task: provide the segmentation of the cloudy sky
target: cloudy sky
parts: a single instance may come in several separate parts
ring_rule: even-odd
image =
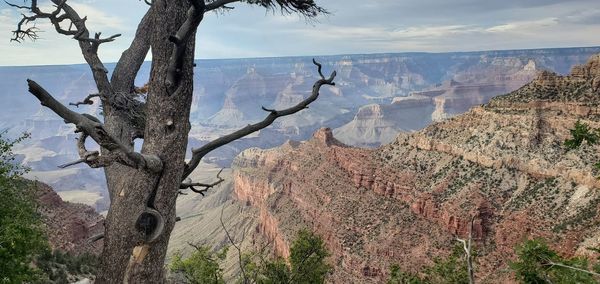
[[[316,23],[309,23],[297,16],[284,16],[242,3],[234,4],[235,10],[223,15],[209,14],[199,27],[196,58],[226,58],[370,53],[417,51],[435,52],[585,46],[600,46],[600,1],[596,0],[374,0],[316,0],[330,11],[331,15],[320,17]],[[0,41],[0,65],[34,65],[82,63],[75,40],[56,34],[49,24],[42,21],[36,25],[44,31],[38,41],[21,43],[9,42],[9,38],[20,16],[19,12],[5,4],[0,3],[0,33],[4,39]],[[117,41],[102,45],[100,55],[105,62],[114,62],[132,39],[137,23],[147,8],[140,0],[68,0],[70,4],[82,15],[88,15],[88,26],[92,32],[101,31],[106,35],[116,33],[124,34]],[[40,1],[41,6],[50,7],[47,1]],[[12,0],[19,5],[23,0]]]

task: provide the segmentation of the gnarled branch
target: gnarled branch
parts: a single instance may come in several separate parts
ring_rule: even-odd
[[[39,19],[48,19],[53,26],[57,33],[70,36],[77,40],[85,60],[91,68],[100,93],[111,94],[111,89],[110,84],[106,75],[108,72],[99,58],[97,52],[98,46],[103,43],[113,41],[119,34],[114,35],[107,38],[100,38],[100,32],[94,37],[90,39],[88,30],[85,23],[87,19],[86,17],[81,18],[77,12],[72,7],[66,3],[68,0],[50,0],[56,7],[54,11],[50,12],[43,12],[38,6],[38,0],[32,0],[29,6],[12,4],[7,2],[10,6],[27,11],[28,15],[23,14],[21,19],[17,24],[17,29],[13,31],[13,36],[12,41],[22,42],[26,38],[33,40],[39,39],[38,33],[39,29],[34,26],[26,28],[25,26]],[[68,21],[68,28],[64,29],[61,25],[64,21]]]
[[[183,179],[185,179],[199,164],[201,160],[205,155],[214,150],[233,141],[270,126],[277,118],[294,114],[308,107],[308,105],[317,99],[319,95],[320,89],[323,85],[329,85],[333,86],[336,84],[333,81],[336,75],[336,71],[333,71],[329,78],[325,78],[321,71],[321,65],[313,59],[313,63],[319,67],[319,74],[321,78],[314,84],[311,96],[292,107],[282,110],[273,110],[262,108],[269,112],[269,114],[265,119],[257,123],[248,125],[241,129],[232,133],[219,138],[208,143],[197,149],[192,150],[193,155],[192,158],[184,170]]]
[[[59,102],[37,83],[35,81],[28,79],[29,91],[40,101],[42,105],[47,107],[64,119],[66,123],[71,123],[75,124],[78,130],[93,138],[99,145],[109,151],[112,157],[110,161],[103,161],[104,164],[113,161],[120,162],[139,169],[144,169],[153,172],[160,172],[162,169],[162,162],[159,157],[152,155],[145,155],[132,150],[110,135],[104,128],[102,124],[99,120],[89,115],[81,114],[72,111]],[[84,154],[83,156],[86,160],[90,157],[97,156],[92,154]],[[79,144],[84,143],[87,136],[80,138]]]

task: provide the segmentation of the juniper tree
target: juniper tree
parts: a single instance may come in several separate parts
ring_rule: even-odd
[[[23,11],[23,18],[17,24],[12,39],[18,42],[28,39],[36,39],[38,30],[32,23],[43,20],[50,22],[58,33],[75,38],[94,78],[98,92],[73,105],[94,103],[95,96],[103,108],[103,120],[76,112],[58,101],[37,82],[27,79],[29,91],[45,106],[69,123],[74,124],[80,136],[78,142],[80,160],[69,164],[84,163],[93,168],[104,168],[110,201],[110,206],[105,223],[104,243],[97,283],[159,283],[164,281],[164,260],[170,234],[176,221],[175,206],[179,190],[189,188],[199,192],[218,183],[206,184],[184,181],[196,168],[206,154],[222,146],[266,127],[280,117],[293,114],[304,109],[318,97],[321,86],[334,84],[335,71],[328,79],[322,74],[320,65],[316,63],[321,78],[315,82],[311,95],[296,105],[284,110],[265,109],[265,120],[247,126],[192,150],[192,159],[186,163],[185,157],[190,127],[189,116],[192,102],[195,40],[197,27],[210,12],[232,9],[231,4],[242,3],[280,11],[285,14],[299,14],[310,19],[328,12],[311,0],[145,0],[149,7],[139,24],[132,42],[118,60],[111,76],[98,55],[100,46],[118,39],[119,34],[103,37],[99,32],[92,35],[86,24],[86,17],[82,17],[66,0],[51,0],[54,6],[52,11],[42,11],[37,0],[29,0],[12,6]],[[151,69],[146,98],[142,100],[137,99],[139,91],[133,83],[150,49],[152,56]],[[89,137],[100,146],[100,151],[89,151],[84,144]],[[140,153],[133,150],[133,141],[138,138],[144,139]]]

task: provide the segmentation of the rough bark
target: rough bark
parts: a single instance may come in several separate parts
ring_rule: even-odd
[[[178,87],[173,94],[169,94],[165,84],[168,66],[173,45],[168,39],[168,35],[174,34],[186,19],[186,13],[190,5],[186,0],[154,1],[151,9],[162,17],[155,17],[149,31],[153,59],[150,78],[148,98],[146,104],[146,126],[142,153],[153,153],[159,156],[163,162],[163,171],[159,174],[137,171],[131,176],[113,176],[114,195],[106,221],[105,248],[102,255],[101,273],[98,277],[98,283],[155,283],[164,281],[164,261],[170,234],[175,222],[175,204],[183,170],[188,134],[190,129],[189,116],[192,97],[193,58],[194,42],[193,37],[187,42]],[[164,218],[165,226],[161,235],[151,243],[146,243],[142,234],[136,230],[136,220],[148,206],[153,206]],[[154,190],[155,196],[150,196]]]
[[[320,64],[316,63],[321,77],[314,85],[312,95],[295,106],[282,110],[263,109],[269,113],[265,120],[213,141],[206,147],[195,150],[190,165],[184,161],[190,127],[189,119],[193,89],[193,62],[196,30],[206,12],[221,9],[232,9],[225,4],[243,1],[237,0],[204,1],[200,0],[164,0],[144,1],[151,6],[138,27],[135,38],[118,62],[110,80],[97,52],[101,44],[112,41],[120,35],[102,38],[99,32],[92,38],[83,18],[63,0],[50,0],[56,5],[54,11],[47,13],[40,10],[36,0],[32,0],[29,5],[8,5],[28,12],[18,24],[12,40],[20,42],[26,38],[37,39],[37,27],[26,28],[28,23],[48,18],[58,33],[73,37],[78,43],[83,56],[90,68],[99,93],[90,95],[80,102],[70,105],[93,104],[92,98],[100,98],[104,114],[104,123],[91,116],[74,112],[57,100],[36,82],[29,80],[30,92],[68,123],[74,123],[81,134],[78,145],[81,159],[63,166],[85,163],[92,167],[104,167],[111,203],[105,223],[105,234],[94,239],[104,238],[104,246],[96,283],[165,283],[164,263],[169,237],[176,221],[175,205],[180,189],[188,188],[200,194],[223,180],[208,185],[194,182],[182,183],[183,179],[193,171],[205,154],[225,144],[268,126],[277,118],[299,112],[318,97],[321,85],[334,85],[335,72],[327,79],[322,75]],[[263,0],[248,2],[272,9],[278,7],[284,12],[302,14],[308,18],[327,12],[310,0]],[[131,101],[135,96],[135,78],[150,48],[153,58],[146,102],[122,103]],[[89,136],[101,146],[101,152],[86,150],[85,141]],[[133,140],[144,136],[141,154],[133,150]],[[143,124],[132,118],[132,112],[143,110]],[[194,186],[205,187],[205,190],[196,190]]]

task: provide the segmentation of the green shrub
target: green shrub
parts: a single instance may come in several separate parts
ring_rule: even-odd
[[[21,178],[22,173],[27,170],[14,164],[15,157],[12,152],[13,145],[27,138],[27,134],[16,140],[10,141],[1,136],[5,133],[0,133],[0,283],[14,283],[33,282],[44,277],[39,269],[34,268],[32,263],[36,255],[42,253],[48,249],[48,244],[42,228],[40,217],[38,213],[33,191],[35,187]]]
[[[278,258],[271,260],[265,259],[262,253],[245,253],[241,258],[244,274],[240,276],[238,283],[277,284],[285,283],[302,284],[313,284],[324,283],[325,279],[331,268],[325,260],[329,255],[321,238],[308,230],[301,230],[290,247],[290,257],[286,263],[286,259]],[[176,253],[170,265],[170,271],[181,274],[188,283],[224,283],[222,267],[218,264],[226,258],[227,248],[215,253],[205,246],[197,246],[195,251],[190,257],[183,259],[180,253]]]
[[[402,271],[398,265],[395,264],[390,267],[390,276],[387,282],[385,283],[390,284],[422,284],[426,283],[424,280],[415,275]]]
[[[183,259],[181,253],[176,253],[170,267],[171,272],[181,273],[190,284],[218,284],[225,283],[223,279],[223,272],[219,265],[219,262],[224,260],[227,254],[227,247],[218,252],[212,252],[207,246],[195,246],[195,250],[189,258]]]
[[[518,261],[510,263],[510,267],[514,270],[517,280],[523,283],[554,283],[558,284],[563,283],[598,283],[589,272],[581,271],[588,269],[588,259],[578,257],[567,259],[563,258],[554,251],[541,239],[534,240],[528,240],[517,246],[515,250],[518,257]]]
[[[573,129],[569,129],[572,137],[573,138],[565,140],[564,144],[567,150],[572,150],[578,148],[585,140],[588,144],[593,145],[597,144],[599,137],[599,129],[591,129],[587,123],[582,123],[579,119],[575,124]]]
[[[301,230],[292,244],[290,248],[290,263],[292,283],[324,283],[327,274],[331,268],[325,261],[325,258],[329,256],[329,254],[324,245],[322,238],[310,231],[306,230]]]

